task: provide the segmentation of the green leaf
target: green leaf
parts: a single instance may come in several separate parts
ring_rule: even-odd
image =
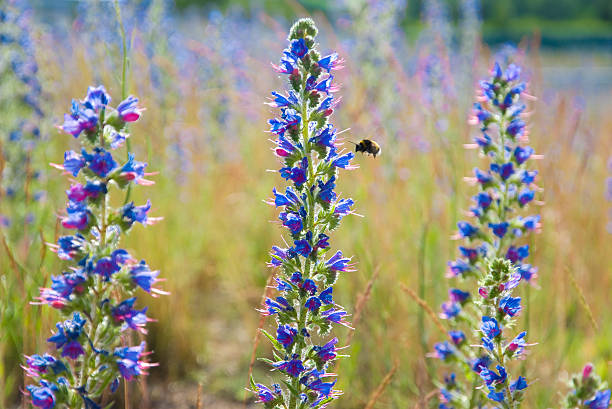
[[[282,382],[286,385],[290,392],[296,396],[299,396],[300,394],[300,392],[294,388],[291,384],[286,381],[283,380]]]
[[[271,365],[275,362],[267,358],[257,358],[257,360],[268,364]]]
[[[260,331],[269,339],[272,344],[274,348],[280,351],[284,351],[285,350],[283,346],[277,341],[275,337],[268,333],[266,330],[262,329]]]

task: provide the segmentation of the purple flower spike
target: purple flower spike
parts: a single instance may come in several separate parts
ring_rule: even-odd
[[[449,300],[443,304],[440,317],[446,319],[452,329],[448,333],[453,343],[437,343],[437,356],[443,359],[451,355],[451,346],[460,351],[461,359],[456,360],[458,368],[464,361],[465,353],[472,354],[467,348],[481,347],[485,355],[469,363],[474,371],[479,374],[484,384],[474,385],[474,389],[484,390],[470,396],[471,390],[453,386],[441,394],[440,408],[460,407],[465,399],[474,407],[511,406],[522,400],[520,394],[528,385],[524,378],[514,376],[515,382],[510,383],[506,365],[510,363],[508,358],[518,359],[526,346],[523,333],[510,342],[507,341],[507,328],[513,328],[521,308],[520,297],[512,297],[512,291],[527,277],[532,277],[531,266],[522,263],[529,255],[529,246],[519,242],[528,232],[540,230],[539,217],[525,217],[517,213],[534,201],[537,188],[534,183],[537,172],[528,168],[534,153],[534,149],[526,145],[528,132],[523,113],[528,108],[521,99],[526,95],[527,84],[520,80],[521,70],[517,64],[502,65],[496,62],[493,66],[490,77],[479,82],[477,102],[473,106],[470,123],[478,126],[480,133],[468,147],[478,149],[479,155],[486,163],[482,169],[474,168],[474,177],[465,177],[478,191],[472,194],[474,203],[468,210],[472,220],[458,222],[458,233],[453,238],[466,240],[471,246],[459,246],[460,258],[448,263],[449,278],[460,277],[463,287],[470,281],[480,296],[471,304],[468,291],[450,289]],[[474,316],[482,319],[479,328],[474,328]],[[496,361],[496,369],[488,367]],[[481,336],[473,336],[477,329]],[[461,384],[454,379],[453,384]],[[487,398],[495,403],[486,402]],[[467,313],[461,313],[463,307]]]
[[[274,71],[287,75],[287,91],[272,91],[272,99],[268,105],[279,110],[269,122],[271,135],[275,138],[273,147],[274,157],[280,161],[279,174],[288,184],[284,192],[273,188],[273,198],[267,202],[281,209],[278,216],[289,237],[289,248],[273,246],[269,266],[275,267],[274,287],[282,296],[267,297],[259,311],[265,316],[273,316],[277,324],[276,339],[266,333],[273,343],[275,357],[281,360],[270,364],[282,373],[284,381],[269,388],[253,381],[250,388],[266,407],[298,407],[322,409],[339,396],[341,392],[333,389],[337,382],[326,379],[336,374],[326,373],[338,356],[335,337],[322,346],[313,344],[329,334],[337,324],[348,326],[346,311],[334,302],[333,286],[341,272],[353,271],[351,258],[344,257],[341,251],[335,250],[329,256],[330,232],[336,229],[344,217],[353,213],[354,200],[347,198],[340,199],[336,189],[337,180],[342,171],[356,168],[351,162],[355,154],[341,151],[336,129],[330,122],[330,117],[340,99],[333,95],[339,88],[331,72],[342,68],[343,62],[335,52],[322,57],[316,49],[316,27],[311,19],[300,19],[292,28],[279,65],[273,65]]]
[[[25,374],[40,384],[27,386],[27,391],[33,405],[40,408],[81,407],[88,409],[101,409],[102,395],[109,396],[103,386],[112,393],[117,389],[120,376],[129,381],[137,376],[146,374],[145,369],[154,365],[144,362],[144,343],[137,347],[128,346],[120,347],[129,337],[122,337],[121,332],[131,330],[146,333],[145,326],[151,319],[146,316],[147,308],[134,309],[138,287],[154,296],[166,293],[154,287],[160,272],[150,270],[144,261],[139,263],[125,250],[119,247],[121,235],[131,228],[134,223],[150,224],[159,218],[149,217],[151,202],[139,207],[131,203],[116,207],[120,200],[133,185],[150,185],[154,183],[145,179],[145,163],[137,161],[132,153],[127,152],[127,161],[117,159],[126,157],[125,153],[111,151],[122,147],[129,136],[126,122],[133,122],[140,117],[142,109],[137,106],[138,99],[131,96],[114,108],[110,104],[111,98],[103,86],[88,87],[85,100],[72,100],[70,113],[65,115],[61,130],[80,139],[81,149],[65,151],[63,164],[50,164],[78,180],[70,180],[70,187],[66,192],[68,199],[65,214],[60,216],[62,228],[79,230],[74,234],[61,236],[56,243],[47,244],[67,265],[65,270],[50,277],[50,288],[41,288],[34,304],[49,305],[73,317],[56,324],[56,331],[46,340],[57,349],[56,357],[48,354],[26,357]],[[289,302],[279,300],[277,304],[282,312],[289,312]],[[118,190],[118,198],[109,198],[110,192]],[[33,200],[40,200],[40,194],[34,193]]]

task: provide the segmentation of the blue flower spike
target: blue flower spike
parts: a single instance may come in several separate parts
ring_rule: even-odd
[[[329,120],[337,101],[333,94],[338,90],[331,72],[342,68],[342,61],[335,52],[323,57],[316,51],[315,38],[317,30],[312,19],[301,19],[294,24],[290,31],[288,48],[284,50],[280,63],[273,66],[277,72],[286,75],[289,89],[285,92],[273,92],[269,105],[280,110],[279,117],[269,120],[270,132],[276,137],[274,151],[281,164],[279,171],[281,177],[291,184],[283,190],[273,189],[274,197],[268,202],[281,210],[279,220],[291,243],[289,248],[273,247],[269,265],[276,269],[276,288],[281,294],[275,298],[267,298],[260,311],[266,316],[274,316],[277,323],[276,335],[263,332],[272,342],[277,360],[271,364],[273,370],[282,373],[284,384],[276,384],[269,387],[252,380],[251,389],[265,408],[324,408],[342,393],[334,388],[336,375],[328,372],[338,357],[338,338],[329,336],[335,324],[350,326],[346,311],[335,303],[332,295],[333,285],[340,276],[353,271],[351,260],[340,251],[327,254],[330,249],[330,231],[338,226],[342,218],[352,213],[353,199],[339,197],[335,190],[340,170],[355,168],[350,163],[354,155],[341,150],[336,138],[337,132]]]
[[[540,158],[527,143],[528,128],[523,114],[526,85],[521,79],[521,68],[515,64],[505,66],[495,63],[489,79],[480,82],[478,101],[474,106],[470,123],[478,126],[480,134],[468,148],[476,148],[489,164],[473,170],[473,177],[465,178],[477,188],[469,214],[473,219],[457,222],[458,232],[453,237],[466,243],[458,248],[461,257],[448,263],[448,277],[463,284],[472,282],[472,289],[453,288],[449,293],[449,300],[442,304],[440,316],[453,329],[447,333],[450,340],[435,344],[435,352],[430,355],[454,367],[453,387],[444,386],[441,391],[440,408],[463,407],[463,402],[471,402],[472,407],[493,407],[518,408],[528,387],[528,380],[523,376],[513,376],[511,360],[524,358],[529,346],[526,332],[516,331],[517,321],[524,307],[520,297],[512,295],[519,285],[528,285],[534,281],[536,268],[525,263],[530,254],[529,245],[525,243],[525,235],[540,229],[538,215],[523,214],[534,204],[541,204],[536,199],[539,190],[535,180],[537,172],[530,168],[533,160]],[[483,381],[472,396],[474,373]]]
[[[62,273],[51,278],[51,287],[41,289],[36,304],[45,304],[54,308],[65,318],[56,325],[56,331],[47,340],[58,353],[26,357],[25,372],[36,383],[25,388],[33,406],[41,408],[70,407],[100,408],[103,394],[116,390],[121,379],[128,381],[147,374],[147,369],[155,364],[149,363],[144,342],[137,346],[125,346],[122,342],[124,332],[134,330],[146,335],[146,326],[149,320],[146,307],[137,308],[138,300],[134,294],[139,288],[152,296],[168,294],[154,285],[160,281],[157,270],[152,272],[144,260],[139,262],[119,246],[120,236],[129,232],[136,222],[147,225],[159,219],[149,216],[151,202],[138,207],[132,202],[117,208],[111,205],[111,192],[125,197],[131,186],[153,184],[144,178],[146,164],[135,161],[133,153],[128,153],[126,162],[122,161],[127,156],[116,151],[129,135],[127,124],[139,119],[142,112],[136,97],[129,97],[114,108],[110,105],[111,97],[103,86],[88,88],[86,96],[83,100],[73,100],[70,114],[66,114],[61,130],[77,139],[83,147],[65,152],[63,164],[53,165],[75,178],[67,192],[68,203],[60,224],[72,233],[61,237],[56,244],[48,245],[66,265]]]

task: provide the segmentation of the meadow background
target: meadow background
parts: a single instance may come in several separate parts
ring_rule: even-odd
[[[155,186],[135,192],[137,202],[151,198],[154,216],[164,216],[163,223],[132,231],[125,248],[141,255],[167,279],[163,287],[173,295],[148,301],[152,318],[148,341],[160,366],[130,392],[136,408],[194,407],[199,384],[205,408],[242,408],[253,342],[260,319],[257,309],[271,271],[265,265],[270,247],[282,241],[275,209],[263,203],[283,181],[268,169],[278,168],[265,130],[273,111],[264,104],[270,91],[283,88],[283,81],[269,66],[278,61],[290,23],[297,17],[310,15],[318,22],[322,52],[337,50],[346,61],[346,68],[338,73],[343,98],[333,121],[352,141],[369,137],[381,143],[383,155],[375,159],[358,156],[360,168],[341,177],[339,191],[355,200],[361,217],[348,217],[333,238],[334,245],[353,255],[358,269],[337,282],[338,301],[352,312],[369,282],[372,286],[352,335],[339,329],[341,342],[351,335],[350,358],[341,362],[339,385],[346,394],[334,407],[361,408],[396,363],[398,368],[375,408],[428,407],[424,399],[434,389],[429,376],[439,365],[424,357],[441,335],[399,284],[412,288],[435,309],[447,298],[446,261],[456,258],[456,243],[450,240],[474,190],[462,180],[480,162],[475,152],[463,149],[477,130],[466,124],[478,79],[486,75],[493,60],[511,58],[521,64],[532,95],[539,97],[531,106],[530,143],[544,158],[534,164],[540,173],[543,231],[532,239],[532,263],[540,269],[536,287],[522,289],[527,304],[521,318],[532,340],[539,342],[524,363],[529,378],[534,379],[525,407],[556,407],[569,372],[579,371],[584,363],[592,360],[603,378],[611,381],[612,327],[610,300],[612,280],[611,219],[612,93],[612,2],[602,1],[426,1],[383,0],[215,2],[136,0],[120,2],[129,44],[128,90],[148,109],[132,129],[131,147],[158,173]],[[45,336],[58,318],[53,310],[27,304],[59,269],[59,261],[42,244],[60,234],[55,216],[64,205],[66,184],[47,163],[61,161],[63,151],[77,146],[73,140],[55,129],[69,109],[71,97],[83,97],[88,85],[104,84],[112,95],[120,95],[121,41],[112,1],[6,1],[0,4],[17,9],[28,47],[0,43],[1,153],[0,205],[2,241],[0,248],[0,407],[12,407],[19,399],[22,355],[45,350]],[[25,88],[14,55],[37,65],[34,75],[41,85],[34,99],[41,112],[19,108]],[[11,138],[8,128],[21,126],[21,119],[38,125],[41,135],[27,140]],[[253,368],[262,381],[269,375],[264,364]],[[6,188],[18,179],[23,185],[17,191]],[[261,341],[259,355],[269,347]]]

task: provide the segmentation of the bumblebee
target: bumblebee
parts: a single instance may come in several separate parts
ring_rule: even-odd
[[[362,152],[365,154],[371,154],[374,158],[381,153],[381,149],[378,143],[372,140],[368,139],[364,139],[358,143],[352,142],[351,143],[355,144],[355,152]]]

